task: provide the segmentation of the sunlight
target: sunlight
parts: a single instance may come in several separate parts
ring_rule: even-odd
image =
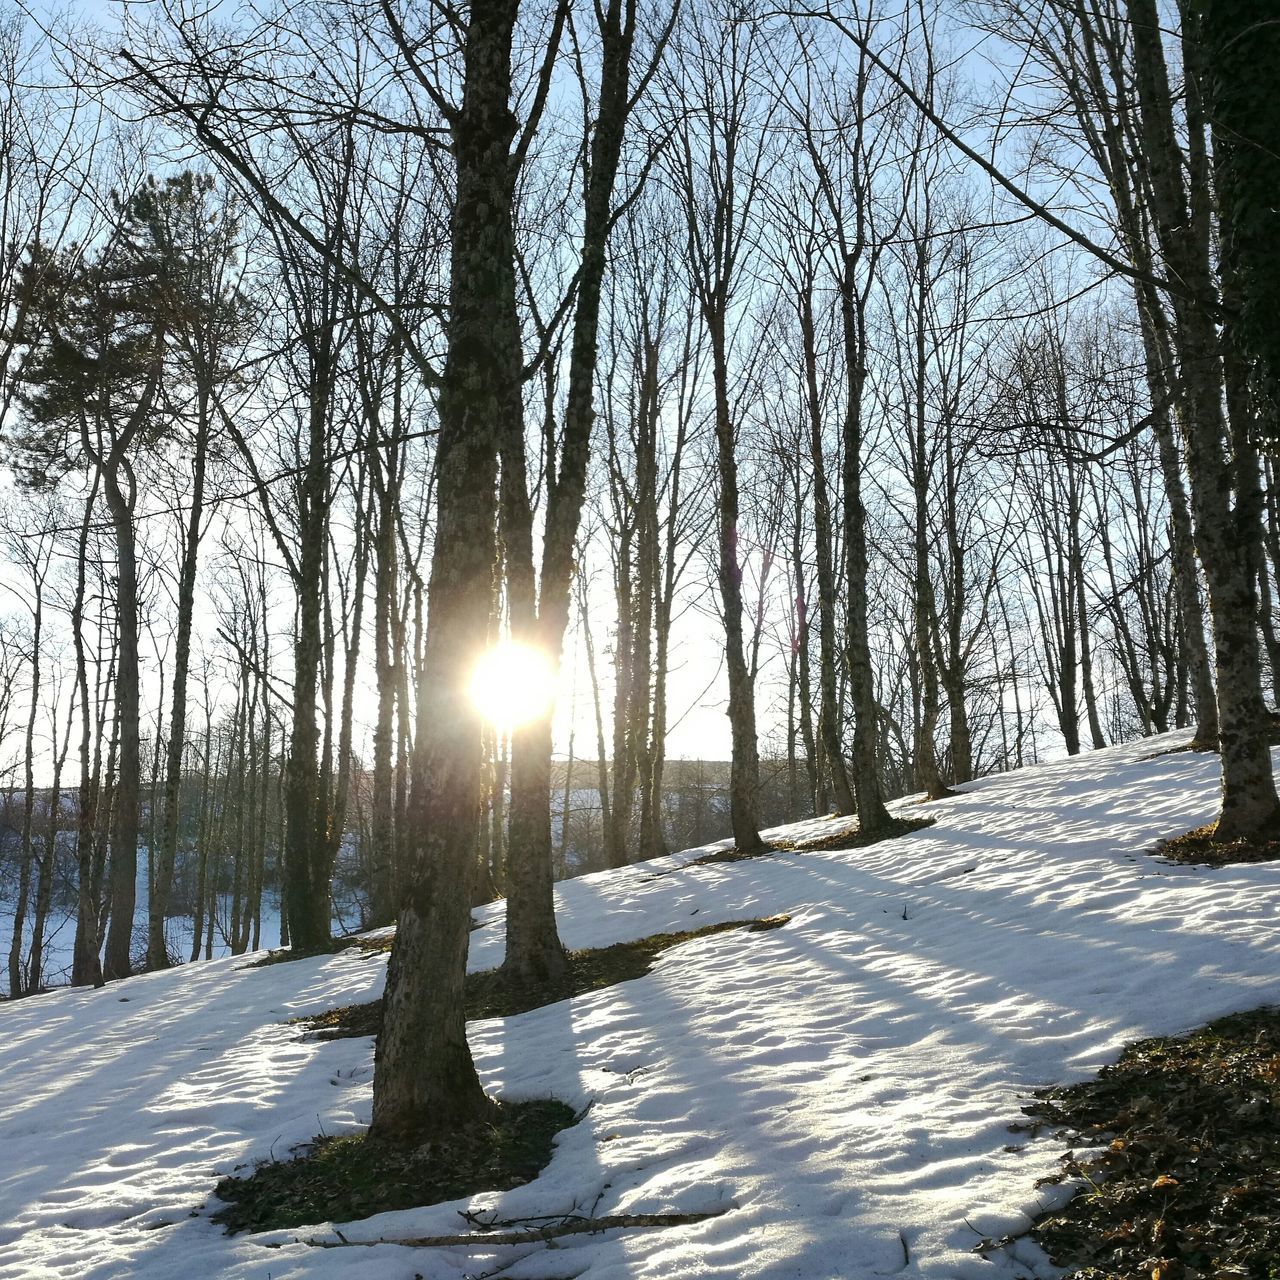
[[[471,696],[485,718],[501,728],[510,729],[530,722],[549,712],[555,702],[556,676],[554,666],[544,652],[534,647],[504,640],[484,654],[476,666],[470,686]]]

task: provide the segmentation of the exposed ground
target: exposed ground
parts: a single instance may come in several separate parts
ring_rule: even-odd
[[[496,1105],[490,1123],[467,1127],[431,1144],[406,1146],[373,1142],[362,1135],[322,1138],[291,1160],[263,1162],[249,1177],[224,1178],[215,1192],[226,1204],[213,1217],[232,1231],[257,1231],[347,1220],[461,1198],[480,1192],[504,1191],[534,1179],[551,1158],[554,1135],[575,1121],[574,1111],[555,1099]]]
[[[1127,1047],[1119,1061],[1092,1079],[1072,1086],[1041,1091],[1027,1111],[1034,1123],[1051,1125],[1072,1148],[1062,1159],[1062,1172],[1051,1178],[1079,1184],[1080,1192],[1063,1207],[1039,1220],[1031,1233],[1052,1259],[1080,1280],[1275,1280],[1280,1274],[1280,1010],[1266,1009],[1225,1017],[1185,1037],[1147,1039]]]
[[[1183,834],[1159,842],[1153,851],[1155,855],[1181,864],[1220,867],[1236,864],[1250,864],[1280,861],[1280,830],[1274,839],[1221,841],[1214,838],[1214,824],[1206,824]]]
[[[720,923],[693,930],[654,934],[631,942],[567,952],[568,966],[563,978],[553,983],[516,983],[500,969],[468,973],[465,994],[468,1020],[508,1017],[649,974],[656,957],[669,949],[699,938],[733,930],[756,933],[781,927],[790,921],[786,915]],[[381,1000],[340,1007],[296,1020],[321,1039],[378,1035],[381,1028],[382,1009]]]

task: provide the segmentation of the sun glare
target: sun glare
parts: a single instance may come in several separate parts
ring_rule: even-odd
[[[532,721],[548,712],[554,703],[556,679],[552,663],[540,649],[512,642],[502,642],[484,654],[477,665],[471,683],[471,696],[485,718],[502,728],[510,729]]]

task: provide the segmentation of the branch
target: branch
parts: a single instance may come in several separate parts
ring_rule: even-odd
[[[233,146],[213,130],[208,120],[217,104],[215,99],[201,108],[185,102],[160,78],[127,49],[121,48],[117,56],[133,69],[137,77],[146,84],[163,109],[186,118],[192,127],[195,137],[240,178],[279,224],[304,243],[389,322],[396,335],[403,343],[424,382],[430,387],[439,387],[440,376],[402,319],[398,307],[385,299],[364,277],[361,272],[344,261],[340,253],[318,237],[274,193],[268,179]]]
[[[871,48],[868,40],[829,10],[779,10],[784,16],[825,20],[847,37],[888,78],[916,109],[950,144],[978,166],[994,181],[1030,212],[1119,274],[1182,297],[1191,297],[1183,288],[1167,279],[1149,273],[1120,258],[1059,217],[1012,180],[995,164],[965,142],[912,87],[909,83]]]
[[[364,1240],[348,1240],[344,1238],[334,1241],[310,1239],[304,1243],[321,1248],[365,1247],[389,1244],[415,1248],[452,1247],[490,1247],[537,1243],[571,1235],[588,1234],[623,1228],[664,1228],[694,1223],[722,1216],[736,1205],[727,1204],[712,1211],[697,1213],[641,1214],[616,1215],[593,1218],[568,1218],[556,1226],[530,1228],[525,1230],[506,1232],[486,1232],[426,1237]]]

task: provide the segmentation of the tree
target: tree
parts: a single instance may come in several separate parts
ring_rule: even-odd
[[[868,317],[879,264],[889,235],[877,222],[876,177],[885,163],[892,134],[893,95],[880,83],[866,46],[877,23],[872,10],[862,15],[854,60],[841,81],[832,76],[817,104],[820,114],[804,113],[800,132],[827,214],[827,253],[838,299],[844,386],[841,425],[842,530],[845,556],[846,626],[846,662],[854,715],[852,775],[860,829],[870,835],[890,825],[875,757],[879,728],[868,620],[868,577],[867,514],[863,497],[864,461],[864,400],[867,395],[870,351]]]
[[[744,275],[743,260],[769,160],[768,110],[761,111],[756,89],[770,51],[764,26],[747,7],[728,2],[694,13],[675,50],[680,67],[667,88],[668,110],[675,123],[670,169],[672,186],[682,203],[686,221],[686,255],[692,289],[698,303],[710,353],[718,492],[717,579],[721,600],[732,750],[730,817],[736,848],[747,853],[761,848],[758,808],[760,785],[753,682],[744,641],[742,521],[735,412],[731,384],[731,329]]]
[[[1143,129],[1145,168],[1155,240],[1167,270],[1181,283],[1170,295],[1181,375],[1183,422],[1197,548],[1206,573],[1215,646],[1223,792],[1215,836],[1222,840],[1256,837],[1272,830],[1280,815],[1261,696],[1256,591],[1261,522],[1257,456],[1241,414],[1233,408],[1228,424],[1223,422],[1224,365],[1214,321],[1221,300],[1213,278],[1209,244],[1211,184],[1205,158],[1205,122],[1194,97],[1187,99],[1189,140],[1184,166],[1155,0],[1128,0],[1138,118]]]
[[[1280,103],[1259,68],[1280,66],[1280,28],[1269,0],[1186,0],[1184,17],[1201,52],[1196,68],[1199,92],[1212,134],[1214,181],[1222,230],[1220,250],[1225,275],[1234,282],[1235,299],[1226,319],[1225,340],[1238,351],[1253,375],[1261,432],[1274,443],[1280,436],[1280,336],[1274,319],[1280,309],[1280,270],[1273,250],[1280,227],[1274,194],[1280,187]]]
[[[614,194],[627,121],[635,101],[631,86],[631,63],[637,28],[637,0],[609,0],[595,9],[600,45],[600,71],[595,116],[584,151],[582,244],[576,280],[576,304],[570,341],[567,399],[558,462],[552,449],[540,581],[535,591],[531,529],[531,509],[526,486],[522,423],[518,440],[513,427],[503,457],[503,527],[512,636],[541,649],[558,669],[570,612],[574,546],[579,527],[589,461],[602,292]],[[505,972],[519,981],[547,981],[563,974],[566,961],[556,932],[552,892],[551,799],[552,724],[550,712],[512,731],[511,793],[506,884],[508,903]],[[578,78],[585,104],[590,99],[585,70],[579,65]],[[554,57],[557,37],[553,37],[544,57]],[[660,57],[666,34],[660,36],[655,57]],[[560,5],[556,19],[567,16],[568,5]]]
[[[25,421],[20,437],[22,473],[36,487],[67,470],[80,457],[91,467],[106,502],[115,540],[118,643],[115,688],[118,758],[111,813],[111,912],[102,972],[108,980],[130,973],[140,809],[138,558],[134,517],[138,494],[134,452],[156,438],[163,427],[157,404],[167,352],[168,318],[158,296],[162,274],[159,262],[131,239],[125,204],[119,204],[117,224],[97,253],[47,253],[34,245],[24,266],[24,330],[34,341],[23,371]]]
[[[814,577],[818,608],[818,702],[817,731],[822,749],[815,790],[816,813],[827,811],[827,779],[836,813],[852,814],[857,807],[845,762],[838,685],[840,646],[837,637],[837,564],[832,485],[828,464],[827,420],[833,403],[830,371],[820,369],[819,345],[827,346],[827,334],[822,326],[821,282],[824,248],[817,183],[796,178],[784,211],[787,240],[781,267],[794,302],[800,344],[799,365],[802,372],[805,432],[803,447],[808,463],[812,495],[815,570]],[[795,571],[798,584],[802,575],[798,552]]]
[[[371,1136],[395,1141],[439,1133],[482,1118],[490,1106],[479,1083],[466,1039],[463,992],[481,788],[481,723],[467,689],[473,665],[484,644],[491,601],[498,454],[512,423],[522,420],[522,357],[516,291],[512,145],[518,128],[510,107],[512,45],[518,5],[512,0],[473,7],[463,43],[461,104],[445,106],[456,174],[451,236],[448,348],[440,386],[436,533],[428,592],[428,621],[418,706],[418,733],[411,804],[412,858],[389,966],[375,1074]]]
[[[147,968],[164,968],[169,962],[163,927],[173,881],[180,815],[180,790],[186,738],[187,696],[199,551],[206,522],[205,490],[218,401],[234,378],[234,362],[250,327],[250,310],[234,276],[239,260],[240,222],[235,206],[217,193],[212,176],[187,171],[162,183],[152,178],[133,197],[127,213],[140,247],[155,259],[161,280],[156,303],[163,308],[173,353],[165,393],[172,404],[181,393],[185,403],[174,407],[191,429],[190,506],[182,529],[169,723],[159,843],[149,890]]]
[[[0,518],[9,555],[25,572],[27,580],[22,589],[31,613],[30,646],[28,656],[30,692],[24,744],[24,798],[21,830],[20,875],[8,961],[10,996],[14,999],[39,989],[40,975],[40,934],[44,928],[40,904],[47,913],[47,900],[51,884],[54,848],[47,844],[39,861],[37,917],[27,974],[22,970],[22,947],[32,872],[35,864],[34,831],[36,800],[35,771],[36,751],[36,730],[41,708],[42,679],[45,675],[46,615],[46,592],[56,546],[57,505],[51,503],[32,513],[35,518],[25,522],[6,511]]]

